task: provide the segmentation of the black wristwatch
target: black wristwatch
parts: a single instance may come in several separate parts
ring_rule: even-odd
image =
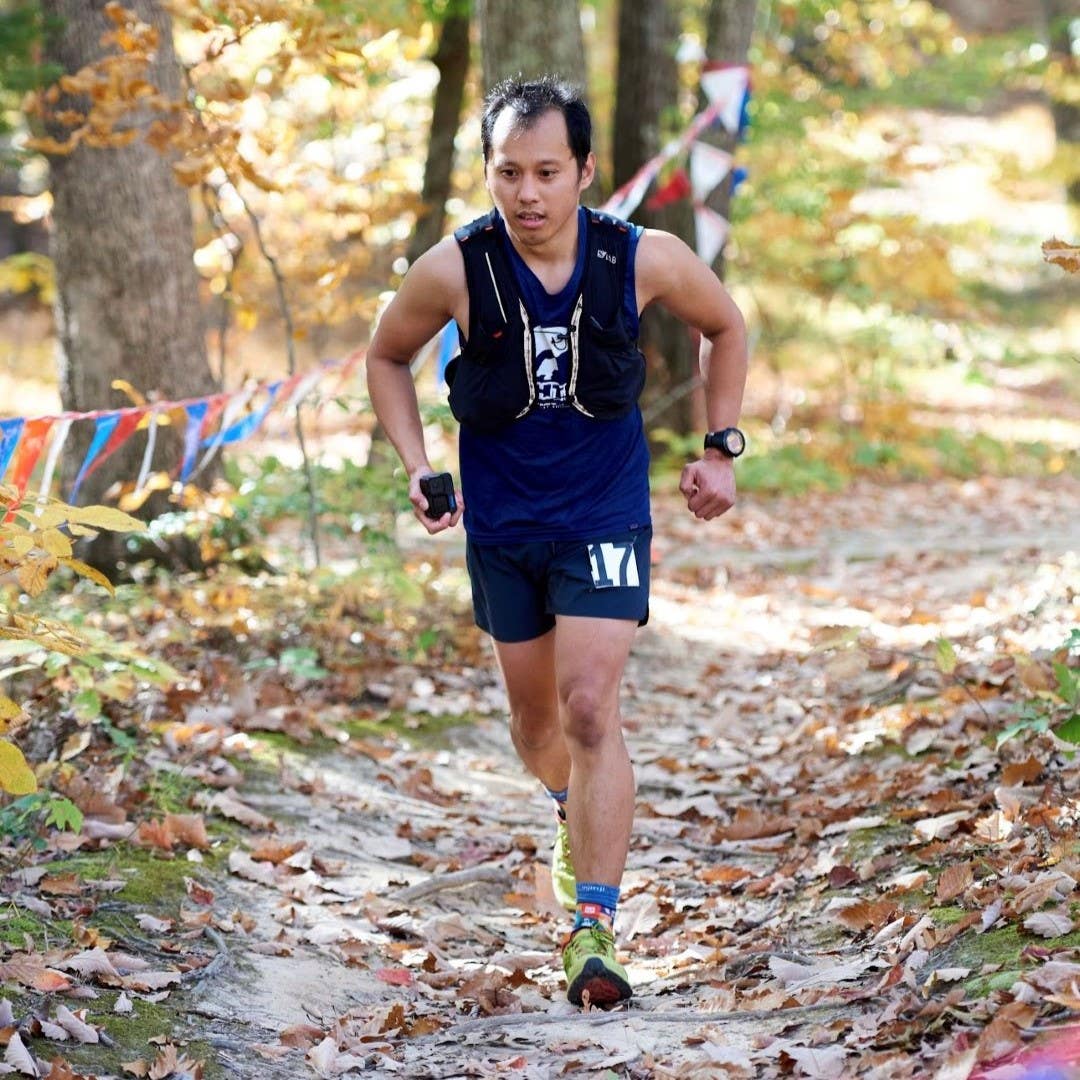
[[[704,438],[704,449],[717,449],[725,456],[733,459],[739,457],[744,451],[746,447],[746,439],[744,433],[736,427],[729,427],[722,430],[708,433]]]

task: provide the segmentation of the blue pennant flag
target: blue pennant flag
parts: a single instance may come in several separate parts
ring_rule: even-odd
[[[93,437],[68,498],[69,503],[74,504],[83,481],[95,459],[108,441],[119,421],[120,417],[119,411],[103,415],[96,420],[95,431]]]
[[[12,418],[0,421],[0,480],[2,480],[11,459],[19,443],[25,422],[24,418]]]
[[[207,412],[209,404],[206,400],[191,403],[184,407],[188,418],[185,433],[183,459],[180,474],[181,482],[187,482],[195,463],[195,459],[199,449],[202,424]]]
[[[272,407],[282,384],[281,380],[266,386],[267,400],[259,408],[240,420],[231,425],[225,431],[204,439],[202,443],[204,447],[213,443],[218,445],[235,443],[251,435],[261,424]]]

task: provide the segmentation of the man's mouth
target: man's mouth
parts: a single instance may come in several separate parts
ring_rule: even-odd
[[[524,226],[534,228],[542,224],[545,219],[543,215],[535,212],[519,212],[516,216],[517,220]]]

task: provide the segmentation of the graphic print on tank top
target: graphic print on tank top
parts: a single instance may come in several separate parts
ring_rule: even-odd
[[[542,409],[560,408],[567,404],[567,392],[569,360],[568,328],[564,326],[535,326],[533,330],[534,357],[538,407]]]

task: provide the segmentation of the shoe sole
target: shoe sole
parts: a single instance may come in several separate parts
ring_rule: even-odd
[[[613,971],[607,968],[599,958],[590,957],[575,980],[568,988],[568,1000],[576,1006],[583,1006],[583,994],[588,992],[590,1005],[604,1006],[616,1004],[632,997],[632,989],[626,980]]]

